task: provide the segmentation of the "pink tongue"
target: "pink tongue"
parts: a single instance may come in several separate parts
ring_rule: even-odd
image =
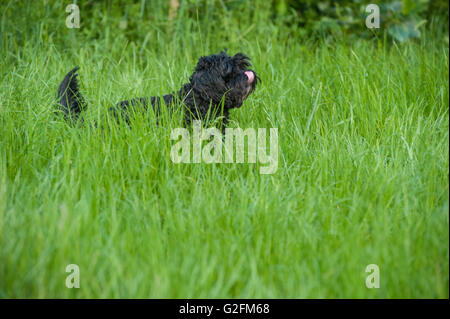
[[[248,79],[248,83],[252,83],[254,80],[254,73],[251,71],[248,71],[244,72]]]

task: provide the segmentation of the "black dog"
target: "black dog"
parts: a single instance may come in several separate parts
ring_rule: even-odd
[[[193,74],[189,79],[189,83],[183,85],[180,91],[160,97],[143,97],[122,101],[110,109],[117,119],[120,116],[128,122],[130,107],[136,108],[141,107],[145,109],[151,104],[156,114],[160,114],[161,100],[171,109],[176,104],[185,106],[184,113],[185,125],[189,125],[193,119],[205,120],[223,116],[223,131],[228,120],[230,109],[241,107],[243,102],[254,90],[259,79],[255,72],[249,69],[251,65],[247,56],[239,52],[231,58],[226,52],[200,58]],[[79,91],[77,80],[77,74],[78,66],[67,74],[61,83],[58,90],[58,99],[67,120],[77,120],[86,104]]]

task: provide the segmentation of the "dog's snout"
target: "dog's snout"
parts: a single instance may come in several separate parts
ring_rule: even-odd
[[[250,84],[254,81],[255,77],[255,75],[253,71],[246,71],[244,72],[247,77],[248,80],[246,81]]]

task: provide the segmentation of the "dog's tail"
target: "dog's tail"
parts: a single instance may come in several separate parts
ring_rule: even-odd
[[[69,72],[68,72],[59,86],[58,91],[58,100],[62,107],[61,108],[64,114],[64,117],[68,120],[77,120],[82,110],[85,108],[86,104],[79,90],[77,78],[78,75],[77,72],[79,68],[76,67]]]

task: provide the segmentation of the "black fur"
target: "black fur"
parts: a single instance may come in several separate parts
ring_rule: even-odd
[[[58,89],[58,98],[59,102],[62,106],[65,118],[68,120],[72,119],[77,120],[81,112],[85,108],[85,103],[83,98],[80,93],[77,79],[77,75],[76,71],[80,68],[76,67],[65,76]]]
[[[249,69],[251,65],[247,56],[239,52],[231,58],[226,52],[220,52],[219,54],[201,57],[198,62],[193,74],[189,79],[189,83],[183,85],[179,91],[160,97],[143,97],[122,101],[110,109],[116,117],[122,116],[128,123],[130,107],[137,108],[142,107],[146,109],[150,103],[157,115],[160,113],[161,101],[167,106],[180,105],[185,105],[185,124],[187,125],[194,119],[204,120],[222,116],[225,125],[227,123],[230,109],[241,107],[243,102],[254,90],[259,79],[255,72]],[[77,80],[77,74],[78,66],[67,74],[61,83],[58,90],[58,99],[66,119],[78,120],[80,114],[86,105],[79,91]],[[254,76],[251,82],[251,75],[248,71],[252,72]]]

